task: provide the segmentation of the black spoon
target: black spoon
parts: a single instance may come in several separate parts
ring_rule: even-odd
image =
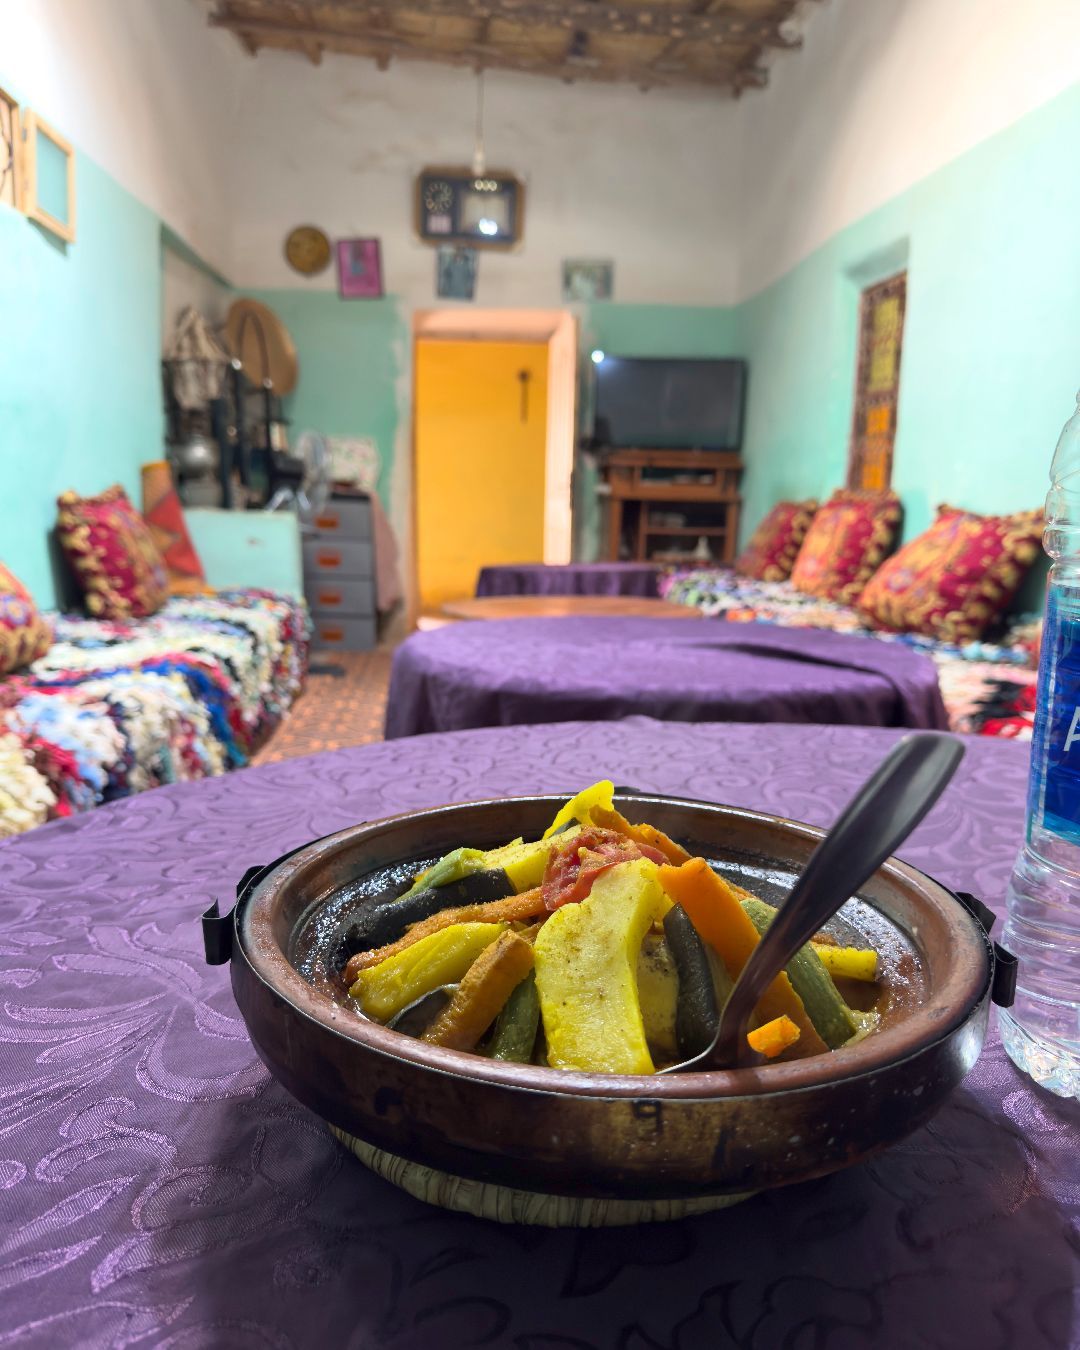
[[[925,817],[952,777],[965,751],[961,741],[939,733],[928,732],[911,735],[900,741],[856,795],[816,849],[742,971],[717,1022],[712,1042],[692,1058],[658,1071],[664,1073],[734,1067],[751,1053],[746,1041],[747,1023],[764,991],[798,951],[870,877]]]

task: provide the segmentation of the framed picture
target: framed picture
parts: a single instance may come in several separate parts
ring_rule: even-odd
[[[613,292],[613,262],[605,260],[564,260],[562,267],[562,288],[564,301],[590,301],[611,299]]]
[[[21,122],[18,103],[0,87],[0,202],[20,210],[22,206],[22,145]]]
[[[436,262],[436,291],[440,298],[470,300],[474,298],[478,266],[478,252],[471,247],[457,246],[440,246],[437,251]]]
[[[383,294],[383,286],[380,243],[379,239],[352,239],[338,241],[336,247],[338,270],[339,296],[343,298],[380,298]]]
[[[23,207],[26,215],[66,242],[74,242],[76,235],[76,190],[74,150],[71,144],[32,111],[26,111],[23,120],[23,173],[25,193]]]

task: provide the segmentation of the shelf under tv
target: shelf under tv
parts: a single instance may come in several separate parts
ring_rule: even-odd
[[[664,537],[711,537],[720,540],[722,562],[730,562],[734,558],[741,501],[738,490],[743,467],[741,457],[735,452],[692,449],[632,447],[610,451],[602,460],[606,505],[606,525],[605,557],[615,561],[628,550],[635,559],[644,561],[663,548],[650,549],[649,540]],[[662,527],[649,522],[649,505],[656,503],[685,505],[700,523]],[[677,474],[709,475],[708,481],[675,482]]]

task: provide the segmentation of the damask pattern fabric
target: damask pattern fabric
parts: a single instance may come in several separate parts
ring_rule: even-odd
[[[70,491],[58,497],[57,537],[84,596],[88,612],[96,618],[119,620],[151,616],[159,610],[168,596],[167,570],[150,530],[118,484],[94,497],[82,498]]]
[[[16,576],[0,563],[0,676],[19,669],[44,654],[52,640],[52,628],[48,621],[39,614],[30,595]]]
[[[892,550],[902,516],[900,501],[896,494],[840,489],[817,512],[807,532],[791,573],[792,586],[806,594],[844,604],[853,604],[870,578]]]
[[[734,561],[734,571],[749,578],[766,581],[783,581],[789,577],[818,506],[817,500],[810,499],[802,502],[783,501],[776,504],[759,524],[746,547]]]
[[[672,1223],[603,1230],[518,1229],[437,1210],[382,1182],[335,1142],[323,1122],[289,1096],[260,1063],[232,997],[227,967],[205,965],[197,916],[217,897],[225,910],[245,868],[357,822],[454,801],[567,790],[603,774],[646,791],[707,798],[827,826],[902,732],[850,727],[660,724],[637,718],[618,727],[579,723],[476,731],[348,749],[158,791],[0,843],[5,902],[0,911],[0,1083],[4,1103],[0,1171],[4,1344],[28,1350],[313,1350],[782,1350],[969,1350],[1064,1350],[1077,1345],[1076,1235],[1080,1228],[1075,1107],[1034,1089],[1007,1061],[992,1014],[982,1054],[962,1086],[928,1124],[897,1145],[833,1176],[755,1196],[726,1212]],[[971,741],[953,784],[903,848],[904,861],[983,899],[999,913],[1023,826],[1028,757],[1022,745]]]
[[[306,669],[307,617],[302,603],[261,591],[234,591],[197,599],[173,599],[151,620],[119,622],[58,618],[54,645],[29,670],[0,681],[0,838],[165,783],[215,776],[248,763],[300,691]]]
[[[1036,678],[1039,644],[1039,625],[1028,620],[1016,624],[1001,635],[999,641],[948,642],[920,634],[888,632],[870,627],[855,609],[803,594],[790,583],[755,582],[723,569],[674,570],[661,577],[660,594],[669,601],[694,606],[708,616],[735,622],[777,624],[785,627],[822,629],[908,645],[929,655],[935,661],[951,730],[970,733],[1030,739],[1032,718],[1024,711]]]
[[[1031,565],[1039,555],[1043,521],[1041,510],[1002,516],[981,516],[942,505],[933,525],[887,560],[870,579],[857,602],[858,611],[871,623],[891,630],[916,632],[950,641],[977,639],[1011,602]]]

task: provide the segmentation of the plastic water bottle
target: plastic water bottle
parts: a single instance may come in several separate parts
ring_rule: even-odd
[[[1060,435],[1051,468],[1044,545],[1053,562],[1048,581],[1046,609],[1039,670],[1027,810],[1026,838],[1010,881],[1004,945],[1018,957],[1018,984],[1014,1007],[998,1012],[1003,1044],[1014,1063],[1043,1087],[1065,1097],[1080,1098],[1080,393],[1077,408]]]

